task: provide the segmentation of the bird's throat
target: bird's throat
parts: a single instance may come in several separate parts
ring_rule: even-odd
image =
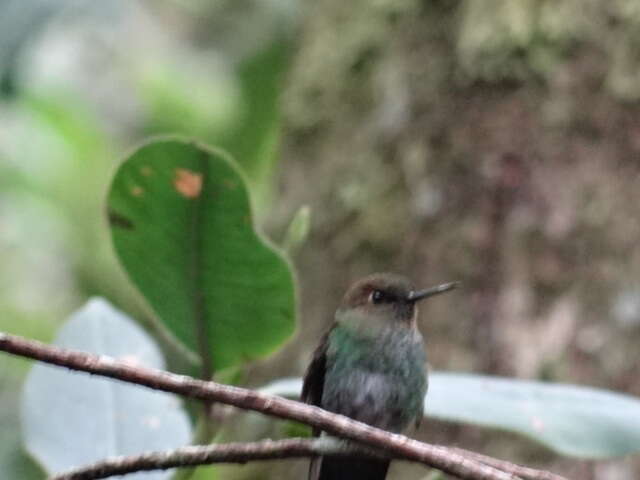
[[[406,335],[407,337],[412,338],[418,333],[415,318],[409,321],[405,321],[398,319],[386,314],[374,313],[364,313],[357,310],[338,310],[335,317],[337,324],[342,328],[351,332],[355,335],[364,339],[370,337],[374,338],[385,337],[389,335],[396,336]]]

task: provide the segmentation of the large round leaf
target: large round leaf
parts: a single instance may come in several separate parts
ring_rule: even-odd
[[[109,379],[95,377],[42,364],[36,364],[30,372],[24,387],[22,401],[22,418],[23,436],[27,449],[49,473],[55,473],[97,461],[110,456],[135,454],[150,450],[162,450],[187,445],[191,439],[190,422],[177,397],[166,393]],[[59,346],[113,357],[119,360],[162,370],[164,363],[160,351],[144,331],[121,313],[115,310],[105,301],[96,299],[89,302],[87,306],[72,316],[60,331],[54,343]],[[170,472],[152,472],[131,476],[135,478],[162,480],[170,477]]]
[[[434,372],[430,376],[429,392],[425,404],[425,416],[444,420],[467,423],[508,430],[525,435],[563,454],[588,458],[605,458],[640,452],[640,398],[604,390],[574,385],[512,379],[470,374]],[[297,379],[285,379],[272,383],[261,390],[266,393],[291,397],[298,397],[301,387],[301,381]]]
[[[128,273],[168,329],[189,348],[198,353],[211,368],[220,369],[269,353],[292,333],[294,326],[294,291],[292,273],[286,260],[258,234],[253,226],[248,192],[244,179],[230,159],[221,152],[179,140],[160,140],[145,145],[128,158],[117,171],[108,199],[112,236],[117,254]]]

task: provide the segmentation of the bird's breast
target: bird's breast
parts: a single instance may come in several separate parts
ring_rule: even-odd
[[[372,337],[360,337],[348,331],[337,330],[333,334],[327,354],[327,368],[322,399],[322,406],[327,409],[384,429],[401,432],[422,414],[424,398],[427,387],[426,356],[421,338],[413,332],[391,331]]]

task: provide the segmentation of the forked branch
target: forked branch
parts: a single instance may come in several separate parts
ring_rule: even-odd
[[[195,378],[128,364],[109,357],[64,349],[0,332],[0,350],[13,354],[72,369],[136,384],[201,400],[218,402],[280,418],[298,421],[324,431],[335,436],[353,441],[389,457],[415,461],[465,480],[567,480],[548,472],[530,469],[507,462],[458,449],[428,444],[372,427],[360,422],[299,402],[242,388],[199,380]],[[146,454],[118,461],[143,467],[127,472],[228,461],[244,462],[256,459],[283,458],[273,455],[304,456],[314,456],[320,454],[316,449],[325,444],[309,441],[300,443],[300,439],[277,442],[261,442],[245,444],[214,445],[206,447],[187,447],[170,452]],[[122,472],[103,471],[102,476],[59,476],[55,478],[76,479],[104,478]],[[190,452],[195,456],[186,456],[191,463],[175,464],[176,454]],[[152,463],[162,458],[171,459],[174,463]],[[209,452],[201,458],[203,462],[195,462],[195,458],[204,451]],[[334,454],[345,454],[341,449]]]

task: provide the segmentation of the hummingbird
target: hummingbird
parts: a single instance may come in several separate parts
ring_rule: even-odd
[[[458,286],[457,282],[443,284],[424,290],[416,290],[406,277],[390,273],[377,273],[359,280],[347,290],[335,315],[335,320],[315,350],[305,375],[301,397],[302,401],[394,433],[404,432],[412,423],[418,425],[423,415],[424,400],[428,387],[426,354],[422,337],[417,326],[417,302],[434,295],[449,291]],[[390,460],[317,457],[311,461],[308,480],[385,480]],[[322,433],[314,430],[314,437]]]

